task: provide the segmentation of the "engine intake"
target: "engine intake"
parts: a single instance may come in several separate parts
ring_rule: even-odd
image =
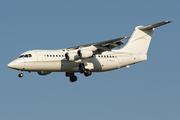
[[[92,57],[93,53],[93,51],[92,50],[84,49],[80,49],[82,50],[78,50],[77,54],[78,54],[80,58],[88,58]]]
[[[80,58],[77,53],[78,52],[74,52],[73,50],[73,52],[69,51],[71,52],[67,52],[65,55],[65,58],[69,61],[74,61],[79,59]]]

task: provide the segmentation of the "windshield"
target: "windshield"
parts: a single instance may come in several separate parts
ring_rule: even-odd
[[[21,55],[17,58],[23,58],[21,57],[29,58],[33,56],[30,54],[24,54],[26,55]]]

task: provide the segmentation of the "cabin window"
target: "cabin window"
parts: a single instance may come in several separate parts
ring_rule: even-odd
[[[61,57],[61,55],[58,56]]]
[[[61,56],[64,57],[64,55]]]
[[[49,57],[49,55],[46,56]]]
[[[52,57],[52,55],[49,56]]]

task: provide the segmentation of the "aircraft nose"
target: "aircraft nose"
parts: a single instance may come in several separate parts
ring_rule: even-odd
[[[7,66],[10,68],[15,68],[15,62],[10,62]]]

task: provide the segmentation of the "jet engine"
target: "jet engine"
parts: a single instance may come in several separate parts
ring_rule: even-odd
[[[71,52],[67,52],[65,55],[65,57],[68,61],[72,61],[77,60],[80,58],[77,53],[78,52],[73,51],[69,51]]]
[[[80,58],[87,58],[92,57],[93,53],[93,51],[88,49],[80,49],[82,50],[78,50],[77,54],[78,54]]]
[[[37,73],[40,75],[46,75],[51,73],[52,72],[47,72],[41,71]]]

